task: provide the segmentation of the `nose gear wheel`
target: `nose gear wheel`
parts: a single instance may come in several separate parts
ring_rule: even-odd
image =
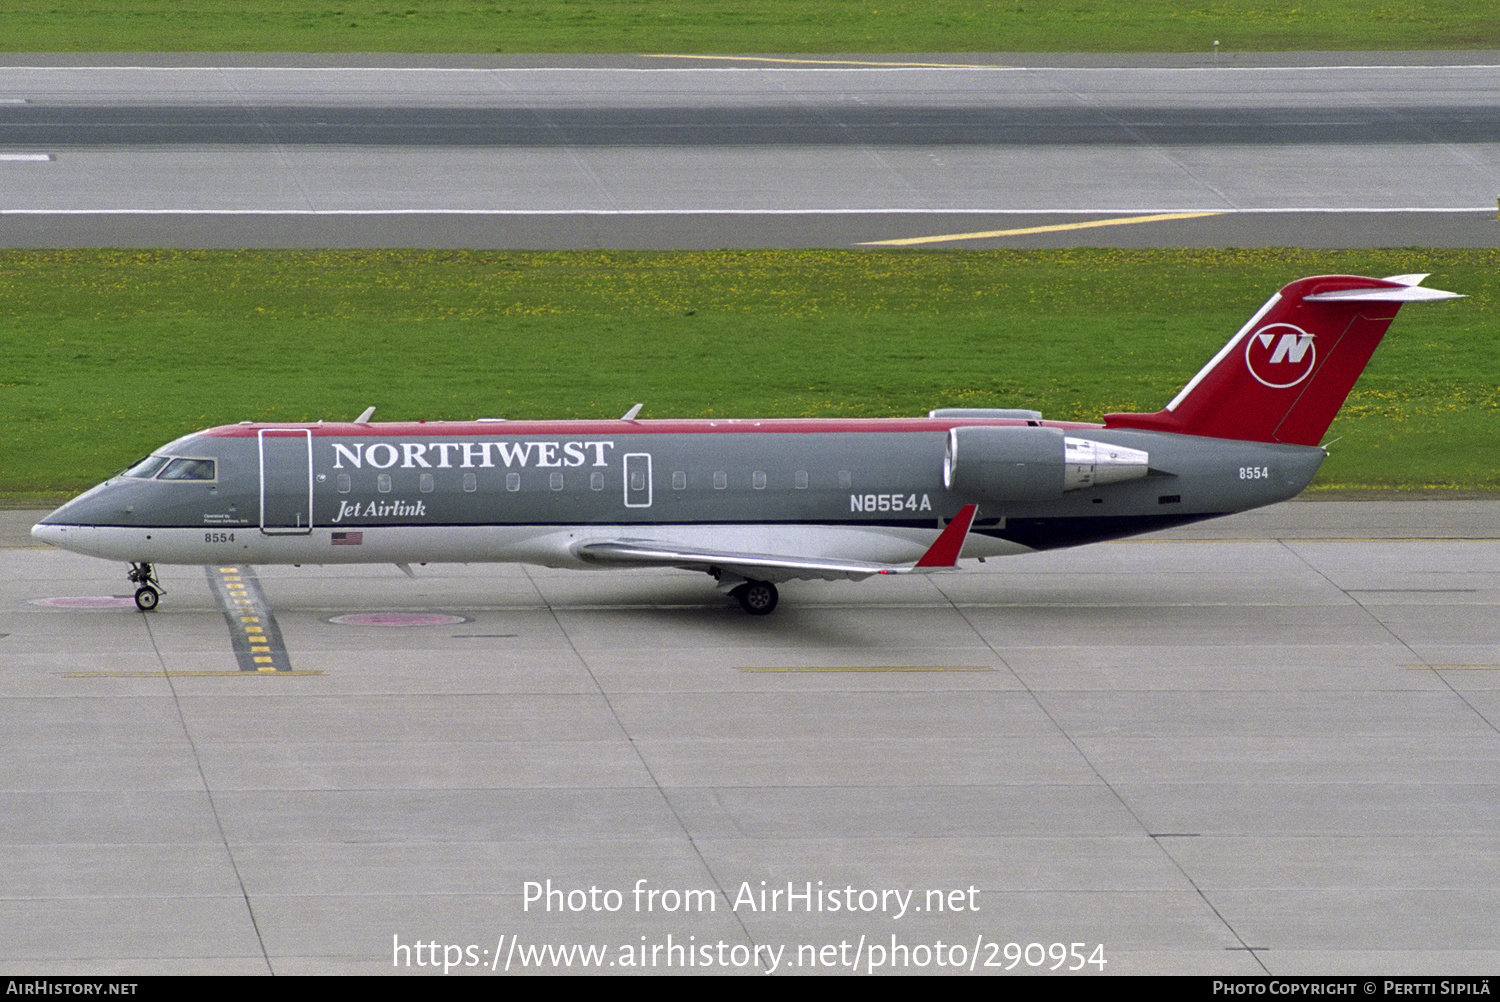
[[[131,563],[127,576],[130,582],[139,586],[135,591],[134,598],[138,609],[142,612],[150,612],[157,608],[161,595],[164,591],[157,578],[152,563]]]

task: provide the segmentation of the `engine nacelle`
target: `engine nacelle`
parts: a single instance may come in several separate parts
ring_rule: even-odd
[[[1065,435],[1061,429],[1035,426],[959,427],[948,432],[943,469],[945,487],[966,498],[1003,502],[1031,502],[1058,498],[1068,491],[1145,477],[1149,466],[1148,452]]]

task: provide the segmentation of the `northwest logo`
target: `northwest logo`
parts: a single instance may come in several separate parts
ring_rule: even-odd
[[[1246,365],[1251,375],[1262,384],[1273,389],[1285,389],[1299,384],[1311,374],[1316,366],[1316,351],[1313,335],[1291,324],[1279,323],[1266,326],[1249,337],[1245,353]]]
[[[462,441],[421,442],[403,441],[398,445],[384,441],[365,445],[333,443],[334,469],[361,468],[365,465],[382,470],[397,466],[402,469],[423,468],[451,469],[494,468],[499,463],[507,467],[536,467],[573,468],[589,465],[603,467],[608,465],[606,452],[616,446],[613,440],[576,440],[572,441]]]

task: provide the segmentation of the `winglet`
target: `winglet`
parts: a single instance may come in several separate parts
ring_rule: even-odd
[[[963,507],[919,560],[914,564],[914,569],[942,569],[956,567],[959,556],[977,512],[977,504],[968,504]]]

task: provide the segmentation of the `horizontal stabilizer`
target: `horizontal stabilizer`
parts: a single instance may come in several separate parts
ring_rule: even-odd
[[[1465,297],[1461,294],[1418,286],[1404,286],[1400,288],[1378,289],[1352,289],[1310,294],[1303,297],[1303,302],[1410,302],[1442,300]]]

